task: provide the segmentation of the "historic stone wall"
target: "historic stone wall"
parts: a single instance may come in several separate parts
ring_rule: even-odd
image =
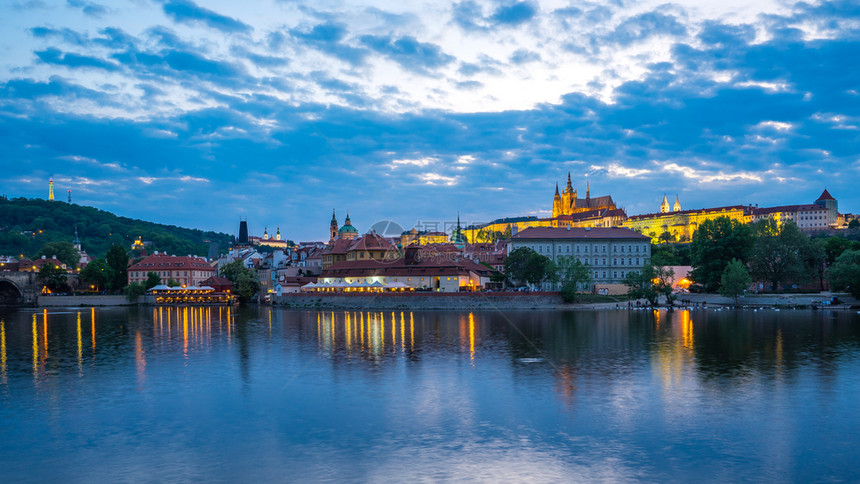
[[[305,293],[287,294],[274,298],[273,303],[278,306],[301,309],[409,309],[413,310],[436,309],[552,309],[564,306],[559,293],[547,292],[539,293],[413,293],[391,294],[321,294]]]
[[[37,306],[42,307],[68,307],[91,306],[113,306],[132,305],[136,302],[130,302],[126,296],[122,295],[98,295],[76,296],[46,296],[42,295],[38,297]],[[143,302],[143,298],[140,298],[140,302]]]

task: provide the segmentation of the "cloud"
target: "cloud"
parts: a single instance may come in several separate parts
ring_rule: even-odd
[[[93,17],[98,18],[102,17],[107,12],[107,8],[104,6],[96,3],[79,0],[67,0],[68,5],[73,8],[80,8],[82,12],[86,15]]]
[[[519,25],[532,19],[537,14],[537,9],[531,2],[517,2],[506,5],[500,5],[493,13],[490,17],[490,20],[497,25]]]
[[[43,51],[36,51],[35,54],[42,62],[49,64],[61,65],[70,68],[89,68],[100,69],[110,71],[116,71],[119,67],[118,65],[98,58],[66,52],[66,53],[54,48],[49,48]]]
[[[514,64],[520,65],[533,62],[538,62],[542,60],[542,58],[540,54],[536,52],[525,49],[517,49],[510,57],[510,62]]]
[[[166,0],[162,6],[164,13],[178,23],[195,24],[201,24],[220,31],[230,33],[248,33],[252,31],[252,27],[238,20],[199,6],[190,0]]]
[[[408,70],[415,72],[426,74],[431,70],[444,66],[454,61],[454,57],[444,53],[438,45],[420,42],[412,36],[401,37],[365,35],[360,38],[361,43],[372,50],[389,58]]]
[[[308,46],[337,58],[352,65],[361,65],[370,52],[366,49],[359,48],[342,43],[347,34],[346,27],[342,24],[333,21],[315,25],[309,29],[306,27],[289,30],[290,35],[304,45]],[[270,42],[275,48],[281,48],[285,41],[284,36],[274,33]]]

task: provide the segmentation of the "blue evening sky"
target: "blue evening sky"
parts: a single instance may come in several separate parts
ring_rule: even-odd
[[[284,236],[297,240],[325,239],[333,207],[342,223],[346,209],[362,233],[378,220],[394,220],[406,228],[423,221],[454,221],[458,209],[467,223],[507,216],[549,215],[554,187],[570,172],[581,193],[589,179],[594,195],[609,194],[631,214],[657,211],[663,194],[679,195],[684,209],[747,203],[764,205],[810,203],[827,187],[845,212],[860,211],[860,130],[860,4],[854,0],[819,2],[725,0],[637,1],[337,1],[260,0],[254,2],[170,0],[9,0],[0,5],[0,195],[47,197],[47,179],[53,174],[59,199],[71,188],[74,201],[141,219],[235,233],[240,215],[248,219],[252,233],[279,226]]]

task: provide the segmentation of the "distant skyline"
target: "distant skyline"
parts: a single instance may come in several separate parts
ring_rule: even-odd
[[[0,194],[46,198],[51,175],[59,204],[71,188],[73,201],[134,218],[236,234],[240,217],[246,217],[254,235],[280,227],[284,239],[326,240],[333,207],[341,224],[347,211],[361,233],[379,220],[393,220],[406,229],[421,221],[452,222],[460,211],[464,224],[509,216],[550,216],[555,183],[563,184],[569,170],[580,193],[589,179],[593,195],[609,195],[631,215],[658,211],[663,195],[678,196],[684,209],[737,204],[781,205],[813,202],[826,186],[844,212],[860,212],[860,90],[860,5],[856,2],[724,1],[529,1],[393,2],[267,0],[250,2],[167,0],[88,1],[11,0],[0,7],[5,26],[0,34]]]

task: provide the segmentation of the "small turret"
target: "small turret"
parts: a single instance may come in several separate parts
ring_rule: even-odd
[[[666,196],[664,193],[664,197],[663,200],[661,204],[660,211],[662,213],[668,213],[670,210],[670,206]]]

